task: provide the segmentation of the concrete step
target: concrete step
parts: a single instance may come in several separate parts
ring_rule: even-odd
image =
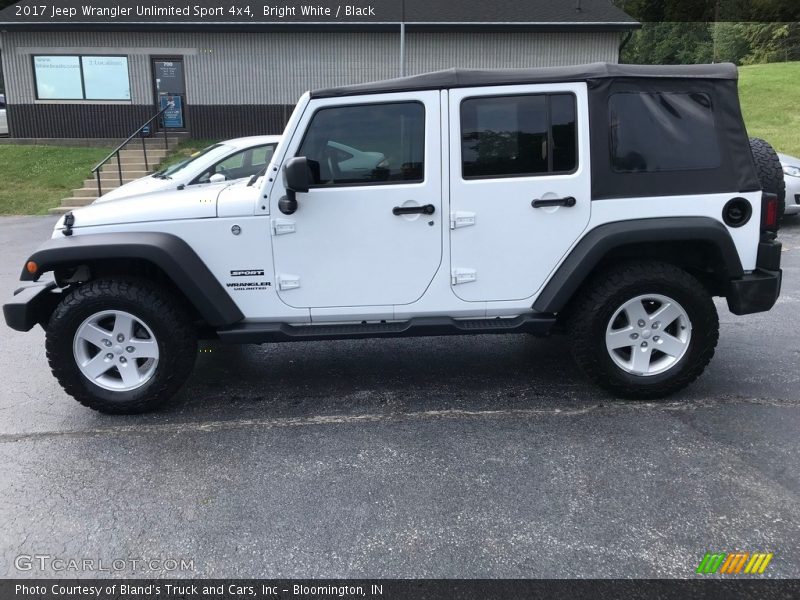
[[[86,206],[92,203],[96,199],[96,195],[89,197],[73,197],[62,199],[60,206],[63,207],[77,207]]]
[[[122,171],[152,171],[156,164],[149,162],[146,166],[144,162],[139,161],[139,162],[121,162]],[[112,172],[116,173],[118,170],[118,166],[116,162],[112,164],[108,164],[101,168],[101,172]]]
[[[64,205],[52,208],[48,210],[49,214],[56,215],[61,215],[76,209],[81,208],[80,206],[62,206]]]
[[[120,161],[125,163],[125,159],[131,159],[142,160],[144,159],[144,155],[141,150],[129,149],[131,150],[124,150],[120,152]],[[149,161],[156,159],[160,159],[168,155],[168,152],[161,149],[157,150],[148,150],[147,155]],[[116,158],[112,157],[106,164],[116,163]]]
[[[98,196],[96,186],[91,188],[84,188],[76,189],[72,191],[72,197],[95,198]],[[105,193],[111,190],[103,188],[103,193]]]
[[[146,171],[143,169],[122,169],[122,180],[129,179],[138,179],[150,174],[150,171]],[[119,180],[119,171],[116,169],[110,169],[107,171],[100,171],[100,180],[104,181],[112,179]],[[95,175],[94,180],[98,179]]]

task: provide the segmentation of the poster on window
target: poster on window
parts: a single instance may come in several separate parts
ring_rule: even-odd
[[[165,95],[160,97],[160,108],[165,110],[162,116],[164,128],[184,128],[183,118],[182,96]]]

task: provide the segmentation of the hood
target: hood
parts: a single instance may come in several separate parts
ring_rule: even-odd
[[[97,203],[72,211],[74,218],[73,228],[77,231],[85,227],[191,219],[217,217],[217,197],[220,191],[219,187],[210,188],[204,187],[203,189],[159,192],[117,200],[112,202]],[[60,231],[63,227],[64,216],[56,224],[55,229]]]
[[[106,193],[94,201],[95,204],[149,193],[177,188],[177,185],[172,180],[156,178],[149,175],[132,181]]]

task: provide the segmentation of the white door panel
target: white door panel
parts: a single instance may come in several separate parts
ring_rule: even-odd
[[[521,300],[533,296],[588,224],[591,215],[588,114],[585,84],[561,84],[557,85],[508,86],[450,90],[450,142],[451,280],[453,292],[461,299],[474,302]],[[573,172],[558,174],[504,176],[492,174],[482,178],[465,178],[462,172],[461,104],[466,99],[489,97],[526,96],[532,94],[574,94],[578,144],[577,167]],[[574,206],[532,207],[532,201],[568,198],[575,198]],[[509,123],[508,130],[491,133],[498,138],[497,144],[509,144],[509,132],[516,125]],[[520,135],[516,143],[512,133],[510,142],[522,148],[523,142],[539,151],[539,146]],[[541,148],[541,159],[545,164],[552,153],[552,144]],[[476,155],[483,151],[481,146],[472,146]],[[497,115],[489,115],[488,120],[499,123]],[[506,146],[501,152],[515,153]]]
[[[442,210],[441,192],[442,184],[439,91],[409,94],[390,94],[353,98],[338,98],[315,101],[304,114],[286,158],[297,156],[304,134],[316,113],[325,108],[402,103],[421,103],[424,108],[424,169],[422,182],[389,181],[359,185],[338,184],[312,188],[308,193],[297,193],[298,209],[293,215],[282,215],[276,205],[283,193],[280,174],[271,195],[272,213],[275,217],[272,239],[277,280],[286,277],[287,285],[277,292],[288,306],[314,308],[331,307],[387,306],[412,303],[423,295],[440,267],[442,256],[442,219],[448,219]],[[374,148],[354,148],[336,141],[325,145],[331,152],[328,160],[342,159],[336,167],[319,160],[321,170],[337,171],[336,177],[359,179],[365,170],[384,168],[396,173],[399,157],[373,152]],[[433,205],[433,214],[393,214],[394,207],[419,207]]]

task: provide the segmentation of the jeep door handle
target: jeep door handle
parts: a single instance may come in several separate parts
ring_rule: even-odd
[[[531,202],[533,208],[551,207],[556,206],[572,207],[576,205],[576,198],[569,196],[564,198],[554,199],[548,199],[546,200],[536,199]]]
[[[397,207],[397,206],[392,209],[393,215],[401,215],[418,214],[431,215],[435,213],[435,206],[431,204],[419,206]]]

